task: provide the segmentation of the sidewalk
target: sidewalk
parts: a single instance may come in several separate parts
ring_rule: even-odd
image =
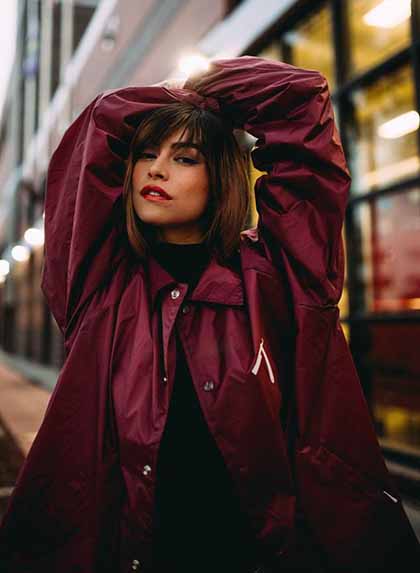
[[[19,452],[10,438],[4,431],[0,425],[0,521],[4,514],[7,506],[9,497],[12,493],[15,482],[20,468],[23,462],[23,455]]]
[[[0,350],[0,520],[6,509],[8,500],[13,490],[19,470],[30,448],[42,421],[51,393],[50,387],[53,377],[52,373],[44,379],[44,385],[40,381],[40,376],[46,372],[32,369],[27,361],[15,360]]]
[[[28,380],[23,374],[11,369],[2,362],[0,362],[0,424],[19,450],[23,457],[26,457],[35,436],[41,424],[50,396],[50,392],[46,389],[36,385]]]

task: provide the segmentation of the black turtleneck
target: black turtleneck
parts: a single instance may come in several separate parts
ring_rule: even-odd
[[[239,568],[253,560],[253,541],[246,520],[239,507],[239,502],[234,491],[232,480],[219,449],[207,426],[190,373],[179,335],[175,327],[177,349],[175,379],[166,423],[158,455],[155,507],[154,535],[156,571],[183,570],[218,571]],[[208,250],[204,243],[186,244],[160,243],[153,246],[152,252],[160,264],[179,282],[188,283],[190,293],[196,285],[210,258]]]
[[[189,284],[189,291],[191,292],[197,283],[202,272],[207,265],[210,259],[210,253],[205,243],[186,243],[182,244],[166,242],[161,242],[153,245],[152,252],[155,257],[158,261],[169,273],[176,281]]]

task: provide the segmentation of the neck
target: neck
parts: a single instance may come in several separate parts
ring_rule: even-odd
[[[159,228],[157,231],[157,242],[163,242],[173,244],[196,244],[204,242],[203,232],[196,227],[190,229],[182,228]]]

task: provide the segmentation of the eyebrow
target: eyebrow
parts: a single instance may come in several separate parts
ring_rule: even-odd
[[[202,145],[189,141],[178,141],[171,144],[171,149],[173,150],[184,149],[188,148],[195,149],[205,158],[205,154]],[[150,149],[159,147],[159,143],[150,143],[149,145],[145,145],[142,147],[143,149],[150,148]]]
[[[171,144],[171,148],[176,149],[188,148],[192,148],[196,149],[201,153],[203,153],[202,146],[199,145],[192,142],[176,142]]]

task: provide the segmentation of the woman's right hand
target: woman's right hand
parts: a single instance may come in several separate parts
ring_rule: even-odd
[[[169,89],[174,88],[182,89],[184,86],[185,82],[185,78],[169,78],[154,84],[151,86],[164,87]]]

